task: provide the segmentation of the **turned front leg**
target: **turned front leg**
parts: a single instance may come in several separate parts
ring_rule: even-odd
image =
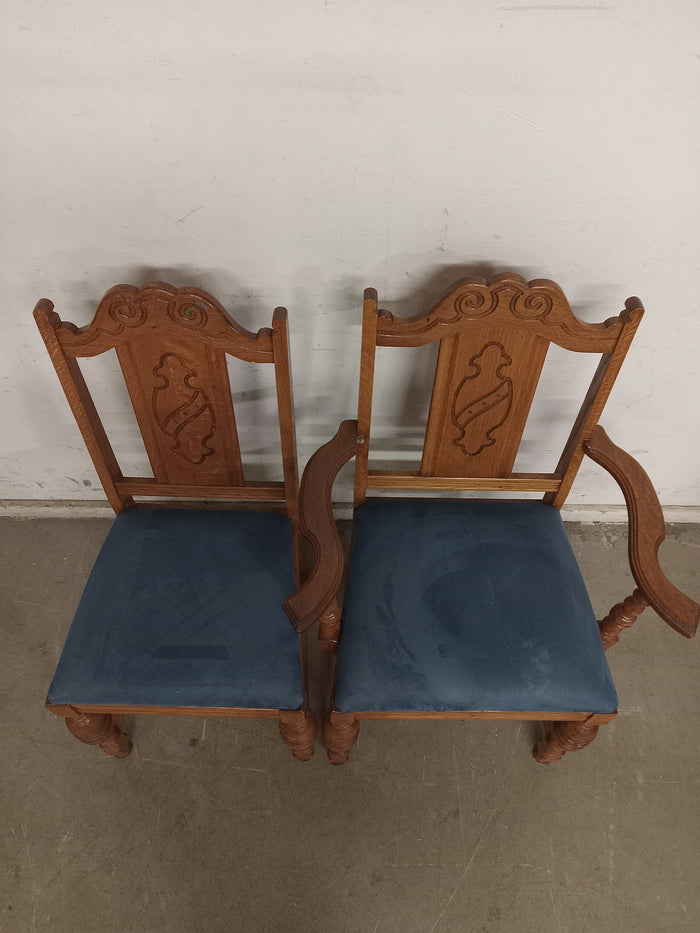
[[[348,759],[350,750],[357,740],[359,732],[359,722],[354,714],[347,714],[332,710],[324,725],[324,740],[327,747],[329,760],[334,764],[344,764]]]
[[[623,630],[633,625],[637,618],[649,604],[640,590],[636,588],[632,595],[614,606],[606,617],[598,623],[605,651],[617,643]]]
[[[316,720],[309,712],[302,710],[281,710],[279,728],[283,740],[292,751],[293,756],[297,759],[302,761],[311,760],[313,753],[313,745],[316,732]]]
[[[590,744],[597,735],[600,725],[611,720],[615,714],[593,715],[582,721],[557,721],[549,723],[545,736],[537,742],[532,754],[539,763],[545,764],[560,760],[566,752],[579,750]]]
[[[127,757],[132,749],[132,743],[128,736],[120,729],[122,717],[109,714],[89,713],[79,713],[65,718],[66,726],[73,736],[85,744],[99,746],[106,755],[119,758]]]

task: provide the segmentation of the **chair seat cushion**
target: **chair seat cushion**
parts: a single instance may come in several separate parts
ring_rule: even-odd
[[[338,663],[335,707],[342,712],[397,711],[614,712],[617,700],[592,607],[557,509],[538,501],[455,501],[371,499],[357,509]]]
[[[76,613],[47,700],[54,705],[65,704],[272,708],[298,708],[303,698],[298,637],[280,606],[282,601],[294,588],[290,521],[285,515],[251,511],[170,509],[137,509],[119,513],[96,561]]]

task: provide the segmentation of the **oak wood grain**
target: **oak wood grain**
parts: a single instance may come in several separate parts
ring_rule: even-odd
[[[115,455],[77,362],[65,356],[58,338],[58,332],[64,327],[50,300],[41,298],[34,310],[34,317],[75,419],[111,507],[117,514],[134,503],[129,494],[121,494],[116,485],[123,477]]]
[[[295,710],[293,711],[280,711],[279,718],[279,728],[282,739],[292,750],[293,757],[302,761],[310,760],[313,754],[313,744],[316,731],[316,722],[313,716],[303,710]]]
[[[611,320],[616,321],[616,341],[610,352],[603,355],[573,426],[555,471],[562,475],[562,482],[556,494],[549,493],[545,497],[545,501],[559,508],[563,505],[574,481],[584,454],[584,446],[598,422],[644,313],[643,307],[638,297],[629,297],[625,303],[625,308],[618,317]]]
[[[420,474],[427,476],[499,477],[511,473],[548,349],[548,342],[540,336],[509,327],[494,327],[476,322],[460,333],[441,339]]]
[[[538,492],[555,491],[560,487],[561,478],[554,474],[518,473],[500,477],[423,476],[417,471],[369,470],[367,480],[367,489],[406,489],[444,491],[531,491]]]
[[[652,483],[642,467],[633,457],[612,442],[599,424],[584,445],[585,453],[610,473],[620,486],[626,502],[629,520],[628,549],[631,571],[642,595],[667,624],[687,637],[692,637],[697,630],[700,619],[700,606],[674,586],[665,575],[658,561],[658,548],[665,538],[665,525],[662,510]]]
[[[280,710],[271,708],[208,707],[170,706],[155,706],[116,704],[96,705],[88,704],[54,705],[48,702],[44,705],[53,714],[60,717],[67,717],[84,713],[108,713],[112,715],[127,715],[150,714],[163,715],[250,718],[279,718]]]
[[[357,421],[347,420],[342,422],[334,438],[315,452],[305,468],[300,492],[301,531],[314,547],[314,562],[309,576],[294,593],[283,602],[284,609],[297,631],[305,631],[334,603],[344,568],[343,550],[333,516],[332,501],[333,482],[340,468],[355,455],[358,448]]]
[[[163,283],[151,283],[140,289],[129,285],[114,286],[100,301],[92,321],[83,328],[61,320],[48,299],[38,301],[34,316],[108,498],[115,512],[133,506],[133,496],[197,497],[212,499],[278,499],[286,501],[288,515],[295,521],[298,514],[298,483],[286,309],[276,308],[271,325],[254,334],[237,324],[214,297],[198,288],[174,288]],[[226,362],[226,353],[249,362],[272,363],[275,369],[284,483],[248,483],[244,478]],[[78,365],[79,357],[92,357],[115,348],[153,473],[149,478],[124,477]]]
[[[543,278],[528,282],[516,273],[502,273],[490,281],[477,277],[469,277],[456,284],[431,311],[404,318],[398,318],[383,309],[378,312],[377,344],[381,346],[418,346],[462,332],[475,323],[496,327],[510,327],[553,342],[566,349],[585,352],[612,352],[623,325],[618,317],[599,324],[591,324],[580,320],[574,315],[566,298],[557,284]]]
[[[85,744],[99,746],[106,755],[118,758],[128,757],[132,749],[132,744],[129,738],[121,729],[121,718],[105,713],[83,713],[77,715],[65,717],[65,722],[69,732],[80,741]]]
[[[324,723],[324,739],[327,749],[329,759],[332,764],[339,765],[345,763],[348,759],[350,750],[358,738],[359,732],[358,717],[354,714],[345,714],[332,710]]]
[[[598,622],[599,629],[605,652],[618,643],[622,631],[632,626],[638,617],[649,604],[640,589],[636,589],[633,593],[612,608],[605,618]]]
[[[131,496],[178,498],[202,498],[259,501],[265,500],[285,501],[286,491],[284,483],[272,483],[248,481],[243,486],[202,486],[190,484],[182,484],[160,483],[150,478],[127,477],[116,482],[115,487],[119,493]]]
[[[318,452],[302,482],[301,519],[315,529],[316,560],[302,601],[297,591],[286,603],[299,626],[327,612],[325,646],[342,654],[342,619],[339,627],[334,599],[342,572],[342,548],[332,526],[331,488],[340,465],[356,451],[354,506],[364,503],[368,489],[384,490],[545,492],[544,501],[558,508],[564,503],[585,452],[611,470],[623,487],[630,510],[630,558],[639,589],[600,622],[601,637],[607,650],[649,601],[669,623],[687,635],[697,628],[698,607],[663,578],[656,556],[664,521],[651,485],[634,461],[606,446],[597,424],[644,312],[638,297],[628,298],[623,312],[595,325],[577,319],[557,284],[543,279],[527,282],[519,275],[505,274],[490,281],[472,278],[458,282],[433,309],[402,319],[379,307],[375,289],[364,290],[358,423]],[[376,347],[417,347],[435,341],[440,343],[420,470],[370,469],[371,416]],[[571,351],[599,354],[601,358],[554,473],[516,473],[512,470],[550,343]],[[600,725],[613,719],[616,713],[463,711],[443,712],[366,711],[341,713],[333,707],[323,729],[331,762],[345,762],[363,719],[460,719],[537,720],[549,723],[547,733],[535,749],[535,758],[544,763],[557,760],[567,751],[582,748],[594,738]]]
[[[381,719],[398,720],[451,720],[460,721],[464,720],[525,721],[582,721],[593,715],[600,715],[609,717],[603,721],[610,721],[617,714],[592,714],[588,712],[552,712],[536,711],[514,712],[486,710],[482,711],[473,711],[359,711],[348,714],[359,720]]]
[[[533,756],[538,763],[545,764],[560,760],[566,752],[579,750],[587,746],[597,735],[600,725],[609,721],[612,717],[604,717],[592,715],[579,722],[553,722],[543,738],[538,741],[533,750]]]
[[[375,289],[365,290],[357,433],[365,439],[356,462],[355,506],[363,502],[368,488],[526,490],[544,492],[545,502],[562,507],[583,458],[583,446],[599,419],[644,311],[638,297],[628,298],[621,313],[595,325],[579,320],[557,284],[544,278],[527,282],[517,274],[505,273],[489,281],[472,277],[457,283],[441,301],[429,311],[402,319],[379,307]],[[369,468],[372,391],[376,346],[420,346],[435,341],[440,344],[420,471],[420,475],[436,482],[409,487],[405,478],[398,478],[396,488],[389,484],[391,473],[385,470],[380,486],[376,471]],[[532,476],[532,486],[512,482],[512,470],[550,342],[571,351],[600,354],[602,358],[554,473],[521,474],[520,479]],[[461,476],[482,483],[459,486],[453,481]]]
[[[366,494],[373,391],[378,327],[377,306],[377,291],[371,287],[364,290],[358,406],[357,435],[361,440],[357,449],[355,467],[354,506],[357,507],[365,501]]]
[[[151,283],[141,288],[122,284],[109,290],[97,307],[93,320],[83,328],[61,320],[48,299],[40,299],[33,314],[108,498],[115,512],[143,506],[133,497],[185,500],[182,507],[191,507],[191,499],[225,502],[281,502],[292,522],[292,550],[296,585],[302,581],[297,463],[287,317],[285,308],[275,308],[271,325],[253,333],[238,325],[214,297],[197,288],[176,289],[163,283]],[[122,714],[181,715],[279,718],[282,737],[297,758],[305,760],[312,755],[315,721],[309,707],[307,636],[299,636],[299,673],[304,700],[300,710],[267,710],[239,708],[121,706],[48,706],[53,714],[64,717],[70,731],[84,743],[99,745],[107,754],[123,758],[132,746],[120,728]],[[247,482],[244,475],[226,360],[227,353],[248,362],[274,365],[278,409],[283,482]],[[124,477],[79,367],[78,358],[92,357],[113,349],[116,353],[153,472],[152,477]]]

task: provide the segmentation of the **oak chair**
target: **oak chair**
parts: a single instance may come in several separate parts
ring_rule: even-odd
[[[286,309],[276,308],[271,327],[252,333],[239,326],[213,297],[201,290],[154,283],[140,289],[122,284],[106,292],[90,324],[81,328],[60,319],[47,298],[39,301],[33,314],[116,518],[86,585],[48,693],[47,706],[79,740],[117,758],[128,756],[132,744],[121,728],[124,713],[278,717],[282,737],[298,760],[310,759],[316,726],[308,705],[307,634],[296,632],[281,607],[282,598],[301,581],[297,467]],[[250,482],[244,476],[226,357],[274,366],[283,472],[283,482]],[[115,349],[153,474],[146,478],[123,476],[77,360]],[[213,500],[220,508],[195,507],[193,500]],[[244,499],[257,504],[245,510],[229,507]],[[259,510],[267,503],[277,503],[278,512]]]
[[[616,714],[617,698],[604,653],[648,605],[681,634],[691,637],[697,629],[700,607],[666,580],[656,555],[664,534],[664,521],[655,491],[638,462],[611,442],[597,423],[644,311],[638,299],[629,298],[622,313],[598,325],[576,319],[563,293],[554,282],[504,274],[489,282],[475,277],[460,282],[430,312],[403,319],[379,309],[375,289],[365,290],[358,420],[344,422],[333,440],[316,452],[305,470],[301,494],[302,531],[315,547],[315,569],[284,605],[301,631],[319,618],[322,646],[338,653],[333,704],[323,732],[331,762],[344,763],[363,719],[394,718],[540,720],[547,724],[533,754],[541,764],[559,760],[566,751],[585,747]],[[637,588],[597,623],[559,513],[585,454],[609,471],[623,489],[629,516],[629,559]],[[420,469],[409,471],[369,469],[371,418],[376,347],[414,347],[440,341]],[[513,473],[516,455],[550,342],[568,350],[599,354],[600,361],[554,473]],[[354,530],[342,618],[335,598],[344,569],[342,548],[333,523],[330,491],[339,468],[355,456]],[[367,497],[377,490],[495,491],[544,494],[541,499]]]

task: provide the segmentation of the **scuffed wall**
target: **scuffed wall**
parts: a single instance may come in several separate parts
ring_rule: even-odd
[[[268,324],[275,304],[289,307],[301,462],[356,408],[362,288],[377,286],[382,303],[396,312],[416,312],[465,272],[513,272],[557,280],[583,318],[599,321],[619,311],[629,293],[641,296],[648,312],[603,419],[613,438],[640,456],[667,505],[700,506],[699,389],[700,306],[697,294],[700,47],[700,9],[694,1],[613,0],[609,3],[444,2],[247,2],[24,2],[6,10],[2,35],[3,305],[0,315],[3,415],[0,499],[95,499],[101,491],[30,315],[36,299],[50,296],[63,318],[84,324],[104,291],[117,282],[140,284],[156,279],[208,288],[251,330]],[[375,403],[380,458],[410,461],[423,408],[431,359],[421,356],[413,379],[401,357],[386,352]],[[585,378],[569,360],[556,357],[546,380],[556,409],[536,408],[522,467],[551,469],[556,461],[564,413],[575,410]],[[264,379],[242,398],[242,441],[264,472],[273,466],[273,446],[259,431],[273,401]],[[143,459],[132,424],[117,413],[114,363],[91,376],[130,469]],[[591,464],[578,477],[570,502],[594,505],[621,501],[616,486]],[[399,441],[385,440],[385,424],[394,413],[402,420]],[[337,499],[349,498],[347,481],[338,488]]]

